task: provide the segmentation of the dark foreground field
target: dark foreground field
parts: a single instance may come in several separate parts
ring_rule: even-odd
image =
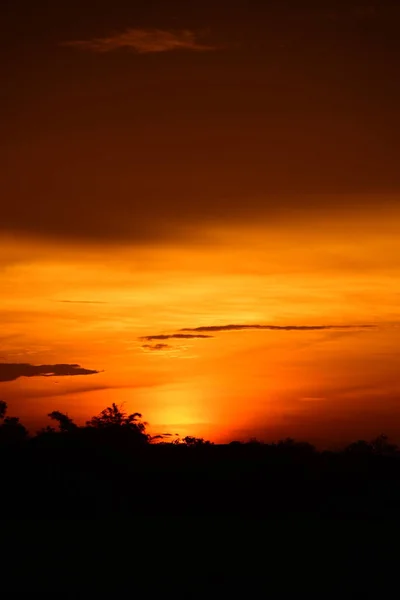
[[[215,445],[191,437],[179,443],[153,443],[136,421],[95,420],[80,428],[56,412],[60,430],[47,429],[29,438],[16,421],[4,420],[0,430],[2,545],[4,552],[2,590],[8,595],[38,592],[63,597],[134,597],[139,595],[187,597],[298,597],[347,598],[379,596],[391,589],[398,590],[399,545],[397,532],[400,521],[400,458],[398,450],[382,435],[372,442],[358,442],[337,453],[317,452],[311,445],[287,440],[274,444],[259,443]]]
[[[4,514],[27,518],[63,518],[84,519],[101,517],[105,511],[112,511],[125,516],[146,515],[191,516],[290,517],[324,517],[362,519],[383,517],[397,519],[400,503],[400,459],[396,456],[384,456],[372,454],[318,453],[306,448],[249,445],[196,447],[165,445],[152,445],[131,449],[92,444],[85,440],[72,440],[55,433],[55,439],[42,441],[32,440],[18,448],[2,447],[1,455],[3,490],[1,501]]]

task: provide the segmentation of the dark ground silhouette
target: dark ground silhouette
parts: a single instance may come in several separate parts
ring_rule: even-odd
[[[104,556],[106,538],[110,531],[119,535],[112,548],[117,552],[126,546],[135,555],[152,557],[161,550],[164,554],[151,587],[159,593],[170,585],[186,590],[179,597],[203,597],[218,589],[219,597],[230,597],[240,589],[240,597],[247,597],[251,590],[262,587],[281,591],[291,586],[300,594],[311,585],[324,597],[359,597],[355,591],[384,583],[396,572],[397,549],[392,531],[400,520],[400,452],[383,434],[370,442],[358,441],[339,452],[318,452],[312,445],[288,439],[272,444],[256,442],[216,445],[193,436],[170,443],[169,436],[150,438],[139,413],[127,415],[115,404],[79,427],[65,414],[55,411],[48,415],[55,426],[48,426],[31,437],[17,418],[7,416],[7,406],[0,402],[0,451],[2,490],[0,504],[3,521],[46,520],[53,528],[47,550],[50,555],[55,544],[68,539],[68,527],[61,522],[82,523],[81,533],[71,540],[76,553],[83,552],[87,521],[96,522],[96,531],[90,534],[92,557],[97,538]],[[69,574],[63,586],[76,585],[70,561]],[[123,577],[116,582],[111,576],[113,593],[118,589]],[[174,559],[176,567],[166,568],[168,555]],[[95,583],[106,590],[106,578]],[[270,597],[288,597],[275,592]],[[148,531],[138,535],[141,526]],[[150,539],[150,550],[143,549]],[[317,587],[321,576],[325,582]],[[186,580],[189,588],[181,588]]]
[[[56,410],[48,415],[58,428],[48,426],[31,437],[18,418],[6,416],[7,405],[0,403],[0,446],[3,486],[2,502],[3,514],[30,517],[50,517],[93,518],[111,509],[125,515],[133,514],[193,516],[216,515],[298,516],[315,515],[360,519],[387,516],[397,519],[400,503],[400,450],[383,435],[370,442],[357,441],[339,452],[318,451],[310,444],[289,439],[266,445],[254,439],[248,443],[234,442],[224,445],[215,445],[200,438],[190,437],[170,442],[168,436],[149,437],[140,413],[127,415],[115,403],[87,422],[85,426],[77,426],[70,417]],[[23,491],[28,489],[30,501],[27,505]]]

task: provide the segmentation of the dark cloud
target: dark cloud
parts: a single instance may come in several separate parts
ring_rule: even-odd
[[[228,324],[230,325],[216,326],[202,326],[194,328],[185,328],[180,331],[189,332],[218,332],[231,331],[254,330],[288,331],[309,331],[332,330],[355,330],[376,327],[373,325],[329,325],[301,326],[299,325],[287,326],[267,325],[255,324]]]
[[[201,43],[198,39],[196,32],[188,30],[168,31],[157,29],[141,29],[129,28],[122,32],[113,34],[109,36],[81,41],[73,41],[65,42],[63,45],[97,53],[106,53],[122,49],[130,49],[140,54],[166,52],[176,50],[185,50],[201,52],[215,50],[215,47]]]
[[[184,334],[179,333],[175,334],[167,334],[155,335],[143,336],[138,339],[146,341],[166,340],[173,339],[200,339],[211,338],[214,336],[199,334]]]
[[[37,366],[26,363],[0,363],[0,382],[8,382],[13,381],[21,377],[39,377],[37,376],[54,377],[88,375],[98,374],[100,371],[87,369],[83,368],[76,364],[37,365]]]
[[[184,328],[180,330],[182,333],[152,335],[139,337],[139,339],[147,342],[179,339],[208,339],[216,337],[210,333],[255,330],[280,331],[332,331],[330,330],[353,332],[375,328],[374,325],[299,325],[288,325],[284,326],[274,325],[252,324],[230,324],[228,325],[202,326],[191,328]],[[160,343],[155,344],[145,344],[141,347],[148,351],[162,351],[172,348],[168,344]]]
[[[141,347],[144,349],[151,351],[161,351],[166,350],[171,348],[171,346],[167,344],[159,343],[157,344],[145,344]]]

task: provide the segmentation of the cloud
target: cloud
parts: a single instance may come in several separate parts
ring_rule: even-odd
[[[216,337],[209,333],[214,333],[235,331],[256,330],[283,331],[320,331],[333,330],[351,332],[355,333],[360,330],[374,328],[374,325],[287,325],[283,326],[275,325],[249,324],[230,324],[228,325],[206,326],[201,326],[193,328],[184,328],[179,331],[184,333],[164,334],[151,335],[139,337],[139,340],[150,342],[160,342],[155,344],[146,344],[142,345],[142,349],[147,352],[161,351],[169,351],[177,349],[163,342],[167,340],[206,339],[212,339]]]
[[[218,332],[231,331],[254,330],[288,331],[310,331],[333,330],[340,330],[374,328],[374,325],[322,325],[308,326],[294,325],[284,326],[272,325],[250,324],[228,324],[230,325],[214,326],[204,326],[193,328],[186,328],[179,330],[185,332]]]
[[[37,366],[26,363],[0,363],[0,382],[8,382],[16,380],[21,377],[37,377],[41,376],[50,377],[55,377],[87,375],[98,374],[100,371],[87,369],[83,368],[76,364],[37,365]]]
[[[183,355],[189,348],[189,346],[180,344],[176,345],[172,345],[164,343],[156,343],[154,344],[150,343],[148,344],[144,344],[141,346],[141,350],[146,353],[150,355],[161,355],[165,357],[172,358],[182,358],[189,359],[194,358],[197,356],[192,354],[188,355],[188,354]]]
[[[142,346],[142,348],[151,351],[161,351],[169,349],[171,349],[171,346],[167,344],[161,343],[160,343],[152,345],[153,344],[146,344]]]
[[[122,32],[116,33],[107,37],[88,39],[90,40],[64,42],[64,45],[97,53],[106,53],[122,49],[130,49],[140,54],[165,52],[175,50],[187,50],[201,52],[215,50],[215,46],[206,45],[198,41],[198,36],[195,31],[185,30],[170,31],[155,29],[145,29],[129,28]]]
[[[140,337],[139,339],[146,341],[168,340],[171,339],[202,339],[215,337],[210,335],[196,334],[184,334],[178,333],[176,334],[170,334],[152,335]],[[185,329],[181,331],[186,331]]]

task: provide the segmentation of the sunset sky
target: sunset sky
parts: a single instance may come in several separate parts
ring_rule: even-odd
[[[203,436],[217,442],[254,437],[271,440],[289,436],[328,446],[384,432],[400,441],[400,6],[398,2],[214,0],[169,1],[155,0],[2,0],[0,11],[2,59],[0,63],[0,396],[32,431],[45,424],[48,411],[60,410],[82,422],[112,402],[123,403],[126,411],[141,411],[152,433],[168,432]]]

